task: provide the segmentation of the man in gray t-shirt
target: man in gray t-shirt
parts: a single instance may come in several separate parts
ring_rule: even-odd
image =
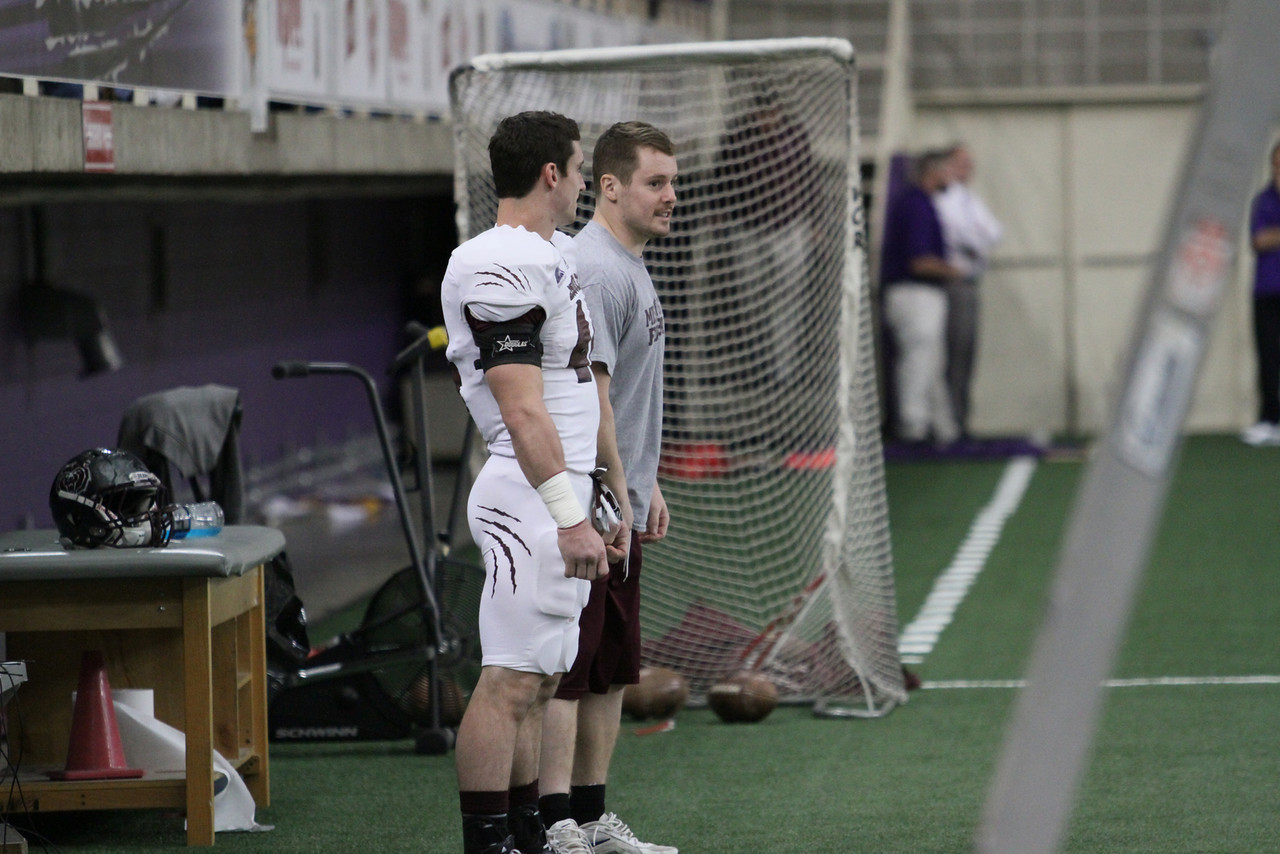
[[[539,806],[553,851],[574,838],[591,847],[631,854],[679,854],[675,848],[641,842],[617,815],[605,810],[605,786],[622,713],[623,688],[639,681],[641,643],[639,585],[642,544],[664,538],[670,518],[657,481],[661,434],[664,322],[662,308],[641,254],[650,239],[668,235],[675,201],[676,158],[671,140],[661,131],[640,121],[615,124],[596,141],[592,170],[595,177],[596,209],[593,218],[573,241],[577,275],[589,309],[593,330],[592,366],[600,396],[601,417],[596,459],[609,468],[604,477],[619,497],[625,525],[634,531],[627,554],[610,552],[611,567],[608,577],[593,583],[589,602],[581,614],[578,656],[545,710]]]
[[[625,474],[627,494],[633,513],[632,531],[646,534],[650,526],[649,508],[655,491],[661,438],[664,317],[655,288],[641,257],[630,252],[602,225],[593,219],[575,239],[580,281],[584,283],[584,293],[596,331],[590,360],[609,377],[609,403],[615,416],[613,424],[621,469]]]

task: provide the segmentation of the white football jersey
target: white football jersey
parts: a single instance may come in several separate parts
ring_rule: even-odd
[[[512,320],[539,306],[547,316],[541,330],[543,399],[559,433],[568,470],[586,474],[595,467],[599,404],[590,364],[591,329],[590,316],[566,251],[572,240],[557,231],[551,242],[521,227],[497,226],[460,245],[452,254],[442,285],[442,302],[449,338],[447,357],[457,370],[462,396],[491,453],[514,458],[511,439],[479,363],[480,354],[465,312],[486,321]]]

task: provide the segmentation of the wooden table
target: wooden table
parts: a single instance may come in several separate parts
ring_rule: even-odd
[[[27,661],[29,678],[8,710],[11,742],[21,745],[20,791],[0,777],[0,812],[156,808],[185,809],[188,845],[214,844],[214,749],[236,767],[258,806],[269,805],[269,782],[263,565],[284,549],[284,536],[274,528],[229,525],[218,536],[171,543],[167,548],[63,550],[54,531],[22,531],[0,534],[0,631],[6,632],[6,658]],[[82,655],[85,650],[102,651],[111,688],[145,688],[154,690],[156,718],[185,733],[185,773],[147,773],[138,779],[63,782],[48,779],[47,772],[65,766],[72,716],[71,692],[78,686]]]

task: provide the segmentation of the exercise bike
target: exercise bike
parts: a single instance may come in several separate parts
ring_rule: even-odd
[[[427,421],[425,356],[448,341],[444,330],[410,322],[406,330],[415,338],[395,358],[387,373],[396,378],[409,369],[416,440],[411,445],[421,517],[421,539],[411,519],[409,503],[374,380],[364,369],[349,363],[287,361],[276,364],[271,373],[277,379],[302,378],[320,374],[353,376],[366,388],[411,564],[393,575],[371,597],[360,625],[311,655],[296,669],[284,674],[269,707],[269,730],[273,741],[353,741],[414,739],[417,754],[440,755],[452,750],[467,691],[479,674],[479,644],[476,618],[485,571],[473,563],[452,558],[450,551],[466,497],[465,477],[457,477],[446,527],[438,531],[433,508],[434,482]],[[461,458],[466,465],[474,432],[468,420]]]

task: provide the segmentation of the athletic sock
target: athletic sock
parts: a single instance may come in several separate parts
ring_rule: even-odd
[[[539,812],[538,779],[528,783],[513,787],[509,791],[510,808],[508,815],[508,827],[514,838],[516,847],[522,852],[537,854],[546,850],[546,838],[544,821]]]
[[[461,811],[464,815],[506,815],[509,805],[509,794],[507,790],[493,791],[486,791],[472,790],[470,791],[460,791],[459,796]]]
[[[572,818],[580,825],[599,820],[605,811],[605,784],[594,785],[572,786],[570,794]]]
[[[510,807],[528,806],[537,807],[539,803],[539,781],[536,779],[529,783],[509,788],[508,797]]]
[[[538,803],[539,809],[546,827],[551,827],[560,822],[572,818],[571,799],[569,793],[554,793],[541,796]]]

